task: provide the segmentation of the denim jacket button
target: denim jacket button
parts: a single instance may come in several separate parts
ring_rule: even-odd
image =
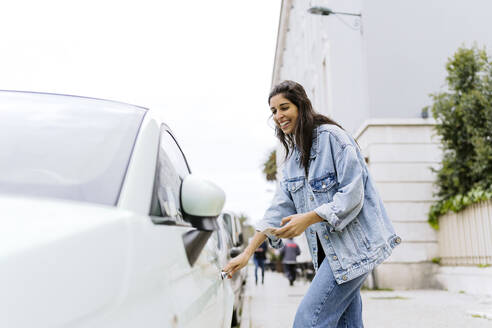
[[[343,275],[342,278],[342,280],[347,281],[347,279],[348,279],[346,275]]]
[[[326,187],[326,185],[324,184],[322,184],[322,188],[325,189]]]
[[[312,195],[308,198],[312,201],[314,200],[314,197]]]
[[[325,235],[325,239],[329,239],[329,236],[327,235]]]
[[[338,257],[337,256],[333,256],[333,260],[338,260]]]
[[[398,236],[395,240],[395,241],[397,244],[401,243],[401,238],[399,237]]]

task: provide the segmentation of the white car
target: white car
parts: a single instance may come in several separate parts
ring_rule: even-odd
[[[224,192],[211,183],[191,175],[186,160],[169,128],[145,108],[106,100],[70,96],[22,92],[0,91],[0,327],[11,328],[30,327],[231,327],[234,296],[229,279],[222,279],[219,252],[216,241],[210,237],[218,227],[217,220],[224,203]]]
[[[224,235],[224,243],[227,250],[225,257],[225,262],[229,262],[233,258],[241,253],[245,247],[242,226],[238,216],[233,211],[223,211],[218,220]],[[244,294],[244,287],[246,283],[247,273],[247,268],[245,267],[233,275],[231,281],[232,288],[235,296],[232,319],[232,325],[235,326],[240,324]]]

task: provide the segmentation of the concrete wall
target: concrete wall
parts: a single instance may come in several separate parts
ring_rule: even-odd
[[[376,283],[378,288],[410,289],[439,287],[434,275],[439,266],[431,262],[433,258],[438,257],[439,252],[436,233],[427,222],[427,213],[434,199],[433,194],[433,187],[434,175],[430,168],[437,168],[441,155],[438,140],[433,134],[434,121],[427,119],[409,119],[379,120],[375,119],[367,122],[355,135],[364,155],[367,159],[370,172],[376,183],[378,190],[397,233],[402,239],[402,244],[395,249],[392,256],[375,270]]]
[[[354,133],[365,120],[372,118],[418,118],[423,107],[430,104],[429,94],[439,91],[444,84],[446,61],[460,45],[472,46],[473,42],[492,50],[492,39],[489,32],[492,28],[490,16],[492,1],[484,0],[430,0],[318,0],[314,1],[294,0],[283,0],[272,85],[284,79],[293,79],[304,85],[315,106],[316,110],[331,116],[349,131]],[[362,13],[362,19],[346,16],[318,16],[307,13],[309,7],[318,5],[345,12]]]
[[[471,294],[481,294],[492,295],[492,267],[452,266],[440,266],[436,273],[436,279],[441,286],[447,290],[455,292],[465,292]]]
[[[354,132],[368,115],[367,89],[365,83],[363,68],[362,35],[359,29],[339,28],[340,21],[307,13],[311,2],[299,0],[284,0],[277,46],[277,56],[274,69],[273,84],[288,79],[297,81],[303,85],[313,103],[315,110],[331,117],[338,121],[350,132]],[[343,0],[344,7],[347,11],[360,10],[361,0]]]
[[[439,91],[443,86],[446,73],[445,64],[448,58],[463,44],[469,47],[475,42],[481,47],[486,46],[492,56],[492,39],[490,35],[492,28],[492,1],[481,0],[367,0],[363,2],[363,24],[367,69],[367,79],[370,113],[370,118],[403,117],[419,117],[421,108],[431,103],[428,94]]]

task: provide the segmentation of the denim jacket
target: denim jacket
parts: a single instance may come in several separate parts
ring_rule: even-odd
[[[295,148],[283,166],[283,178],[280,182],[271,205],[267,210],[263,218],[256,226],[256,230],[261,231],[269,227],[279,227],[283,217],[298,213],[305,213],[314,210],[324,221],[309,226],[305,232],[315,269],[318,270],[318,237],[338,285],[368,272],[389,257],[393,248],[401,242],[401,238],[397,236],[384,208],[383,203],[376,190],[374,182],[370,176],[363,157],[355,141],[343,130],[334,125],[325,124],[318,127],[313,131],[313,141],[311,149],[308,177],[305,176],[305,170],[300,164],[300,152]],[[283,245],[281,240],[272,235],[267,235],[273,248],[279,248]]]

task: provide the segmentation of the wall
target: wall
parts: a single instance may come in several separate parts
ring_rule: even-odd
[[[310,5],[307,1],[290,0],[283,2],[283,11],[280,22],[277,50],[273,79],[273,85],[285,79],[295,80],[303,85],[313,103],[315,110],[330,116],[341,123],[349,131],[354,132],[368,115],[366,88],[363,76],[363,68],[362,35],[359,29],[354,30],[345,26],[340,21],[321,16],[317,16],[307,13]],[[348,11],[360,11],[360,1],[349,1],[345,0],[343,8]],[[352,19],[349,23],[354,23],[357,19]]]
[[[473,42],[492,49],[492,39],[489,32],[492,28],[490,16],[492,1],[482,0],[459,1],[455,0],[410,1],[406,0],[325,0],[321,1],[283,0],[272,85],[289,78],[304,85],[315,106],[316,110],[331,116],[349,131],[354,133],[365,120],[372,118],[418,118],[423,107],[430,104],[429,94],[440,90],[444,84],[446,61],[460,45],[472,46]],[[345,12],[362,13],[362,19],[339,15],[323,16],[312,15],[307,12],[309,7],[318,5]]]
[[[469,47],[475,42],[481,47],[487,46],[492,56],[492,39],[489,34],[492,27],[492,1],[482,0],[432,0],[428,1],[390,0],[368,0],[363,2],[363,22],[367,67],[367,79],[370,113],[370,118],[401,117],[418,117],[422,107],[430,103],[429,93],[437,92],[443,87],[446,73],[445,66],[447,59],[462,45]]]
[[[434,174],[430,168],[437,168],[441,155],[438,140],[433,131],[434,121],[429,119],[397,119],[391,120],[376,119],[367,122],[355,135],[364,155],[367,159],[370,173],[376,183],[377,188],[396,231],[402,239],[402,243],[394,251],[392,256],[376,269],[376,282],[379,288],[409,289],[439,287],[433,276],[438,266],[432,263],[432,259],[439,256],[436,231],[427,223],[427,213],[434,199],[433,194],[433,188]]]

